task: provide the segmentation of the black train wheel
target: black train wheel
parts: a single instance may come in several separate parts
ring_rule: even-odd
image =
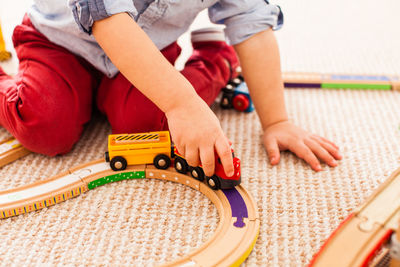
[[[112,170],[116,171],[120,171],[126,169],[127,165],[127,162],[125,158],[121,156],[117,156],[113,158],[112,158],[110,162],[110,166]]]
[[[214,175],[210,177],[207,177],[207,184],[211,189],[216,190],[220,189],[221,185],[220,186],[220,182],[217,176],[215,175]]]
[[[200,167],[192,167],[190,173],[192,177],[200,181],[203,181],[205,176],[204,173],[203,169]]]
[[[184,174],[186,174],[188,170],[188,165],[185,159],[182,158],[178,156],[175,159],[174,165],[177,172]]]
[[[167,169],[169,168],[171,164],[171,160],[167,155],[163,154],[159,154],[154,158],[153,163],[154,164],[156,168],[161,169]]]

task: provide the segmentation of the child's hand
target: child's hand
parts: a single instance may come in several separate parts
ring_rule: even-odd
[[[224,134],[222,130],[218,119],[203,100],[198,97],[193,100],[185,99],[184,104],[181,104],[166,112],[166,115],[173,142],[174,142],[178,150],[185,158],[190,166],[199,166],[201,163],[206,176],[211,176],[214,174],[215,162],[215,150],[220,157],[225,173],[231,177],[234,173],[233,160],[229,141]]]
[[[322,169],[318,158],[332,167],[338,166],[336,160],[340,160],[342,157],[337,146],[332,142],[324,138],[314,134],[309,133],[287,121],[282,122],[279,122],[268,127],[264,132],[263,141],[271,164],[274,165],[278,164],[280,159],[280,151],[289,150],[296,154],[300,158],[304,159],[315,171],[321,171]]]

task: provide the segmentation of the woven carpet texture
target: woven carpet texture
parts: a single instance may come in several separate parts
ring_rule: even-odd
[[[247,188],[257,202],[261,223],[260,234],[253,251],[242,266],[306,266],[323,242],[347,215],[364,201],[400,164],[400,94],[396,92],[343,90],[287,89],[285,93],[287,108],[290,118],[295,124],[338,143],[344,158],[335,169],[323,164],[324,171],[317,173],[311,170],[309,166],[289,152],[283,152],[279,166],[271,166],[261,142],[261,128],[255,113],[246,114],[214,108],[228,137],[232,140],[236,154],[241,158],[243,186]],[[205,196],[183,185],[157,180],[134,180],[105,185],[75,198],[43,210],[0,221],[0,266],[85,265],[114,266],[152,266],[181,257],[198,247],[211,237],[218,224],[217,210]],[[371,74],[400,75],[400,30],[398,19],[399,1],[389,0],[378,2],[370,0],[345,1],[287,0],[273,2],[280,4],[285,14],[285,26],[276,34],[280,45],[283,70],[328,73]],[[107,136],[111,131],[106,119],[95,114],[79,141],[70,153],[55,157],[31,154],[0,169],[0,191],[46,179],[79,164],[102,158],[107,146]],[[0,0],[0,17],[9,49],[12,29],[19,21],[29,1]],[[7,72],[15,73],[17,64],[14,51],[14,60],[2,65]],[[203,12],[193,27],[208,26],[207,16]],[[185,50],[184,55],[190,55],[187,33],[180,41]],[[0,139],[10,136],[5,130],[0,129]]]

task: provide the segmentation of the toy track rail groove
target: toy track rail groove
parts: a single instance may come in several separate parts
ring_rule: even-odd
[[[201,192],[214,203],[220,216],[220,220],[213,236],[203,245],[189,255],[162,266],[239,266],[249,255],[257,239],[260,225],[259,216],[255,202],[249,194],[241,185],[231,189],[214,191],[205,184],[186,175],[178,173],[172,168],[165,170],[158,169],[151,165],[144,165],[128,166],[127,170],[116,172],[111,170],[110,165],[101,160],[97,160],[71,169],[47,180],[41,181],[25,186],[0,192],[0,217],[5,218],[41,209],[77,196],[104,184],[127,179],[137,179],[154,178],[172,181],[187,185]]]

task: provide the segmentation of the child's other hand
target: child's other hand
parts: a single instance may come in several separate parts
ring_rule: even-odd
[[[340,160],[342,157],[337,146],[332,142],[324,138],[314,134],[309,133],[287,121],[282,122],[279,122],[268,127],[264,132],[263,141],[271,164],[274,165],[278,164],[280,159],[280,151],[289,150],[296,154],[300,158],[304,159],[315,171],[320,171],[322,170],[319,159],[326,163],[332,167],[338,166],[336,160]]]
[[[185,103],[181,104],[166,112],[166,115],[173,142],[174,142],[179,152],[183,155],[190,166],[199,166],[201,163],[206,176],[213,176],[215,167],[215,150],[219,156],[225,172],[228,176],[232,176],[234,173],[233,160],[229,141],[226,137],[222,130],[218,119],[204,101],[199,98],[193,100],[185,99]]]

